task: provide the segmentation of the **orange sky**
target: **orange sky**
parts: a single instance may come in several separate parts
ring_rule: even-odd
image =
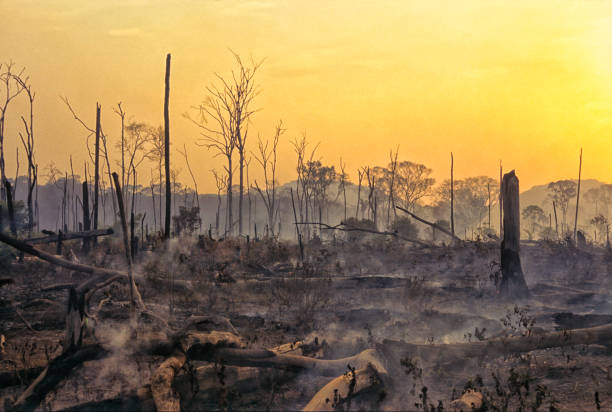
[[[87,155],[82,145],[85,135],[58,97],[66,95],[78,112],[93,124],[96,100],[102,104],[103,126],[112,141],[117,138],[120,128],[111,107],[121,100],[130,117],[157,125],[162,123],[164,58],[166,52],[172,52],[171,135],[177,147],[187,143],[201,191],[215,190],[209,169],[221,166],[221,160],[194,144],[199,132],[181,115],[205,97],[204,87],[213,80],[213,72],[228,73],[233,63],[228,47],[243,55],[266,59],[258,78],[262,88],[251,130],[270,137],[279,118],[289,128],[281,143],[280,182],[294,179],[295,158],[289,141],[305,132],[312,142],[321,142],[319,154],[323,162],[337,164],[341,155],[352,178],[360,165],[386,165],[390,148],[400,145],[400,158],[423,163],[433,168],[438,181],[447,177],[451,149],[455,154],[456,177],[497,173],[499,160],[517,171],[523,188],[577,175],[579,147],[584,147],[583,177],[612,181],[610,137],[612,130],[612,2],[598,0],[580,1],[373,1],[335,0],[331,1],[127,0],[86,1],[82,0],[0,0],[0,61],[10,60],[28,69],[37,94],[36,108],[37,154],[41,169],[53,160],[60,169],[67,170],[70,153],[79,166]],[[7,174],[13,175],[19,111],[26,107],[16,104],[9,114],[7,129]],[[190,179],[178,154],[172,153],[184,181]]]

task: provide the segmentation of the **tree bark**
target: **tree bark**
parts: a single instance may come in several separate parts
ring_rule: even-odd
[[[501,258],[502,278],[500,286],[500,292],[507,297],[518,298],[527,298],[530,294],[524,279],[519,253],[520,249],[520,214],[519,191],[519,181],[515,174],[514,169],[512,171],[504,175],[502,183],[503,215],[503,240],[501,244]]]

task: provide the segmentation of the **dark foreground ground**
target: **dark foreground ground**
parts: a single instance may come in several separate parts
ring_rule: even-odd
[[[374,347],[383,354],[392,342],[402,341],[419,345],[462,344],[518,336],[536,336],[548,331],[577,329],[612,323],[611,275],[612,252],[596,248],[575,248],[554,243],[525,244],[520,254],[532,298],[520,302],[504,301],[496,292],[495,283],[499,276],[499,249],[495,243],[467,243],[455,246],[414,246],[393,240],[374,238],[349,243],[338,240],[306,246],[306,264],[301,268],[296,245],[266,241],[252,243],[174,238],[168,248],[139,253],[135,272],[146,307],[168,321],[168,329],[179,330],[191,316],[218,316],[228,318],[247,348],[274,348],[275,352],[325,359],[340,359]],[[441,348],[439,356],[424,356],[421,351],[405,349],[398,358],[386,357],[388,375],[373,401],[330,404],[328,408],[357,409],[361,407],[400,410],[450,410],[450,402],[471,387],[484,394],[485,408],[492,410],[612,410],[612,345],[601,344],[568,346],[488,356],[458,356]],[[51,410],[69,409],[150,408],[152,404],[132,395],[150,386],[151,376],[165,358],[134,351],[134,342],[144,342],[146,334],[161,327],[136,325],[130,318],[128,286],[115,283],[96,292],[89,302],[85,342],[102,344],[108,353],[103,359],[87,361],[69,372],[44,398],[39,408]],[[14,282],[0,287],[0,333],[7,339],[0,360],[0,407],[8,409],[48,363],[62,351],[68,292],[63,285],[83,281],[89,276],[28,258],[25,262],[1,266],[0,277]],[[301,410],[332,378],[306,369],[229,365],[217,358],[213,361],[189,361],[179,369],[172,385],[184,410]],[[125,268],[119,239],[108,238],[89,257],[78,256],[80,262],[103,267]],[[70,244],[78,255],[79,243]]]

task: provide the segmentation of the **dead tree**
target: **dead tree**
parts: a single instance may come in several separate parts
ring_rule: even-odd
[[[221,204],[222,202],[221,195],[222,191],[226,189],[227,180],[224,176],[220,174],[215,170],[211,170],[211,171],[215,179],[217,190],[217,209],[215,217],[215,222],[216,234],[217,238],[219,237],[220,217]]]
[[[453,238],[455,235],[454,212],[454,175],[453,177],[454,161],[453,154],[451,151],[451,165],[450,176],[451,174],[450,183],[450,215],[451,231]]]
[[[103,153],[105,160],[108,176],[110,187],[113,184],[110,172],[111,169],[110,164],[109,153],[107,145],[107,138],[103,131],[101,124],[98,124],[98,110],[99,104],[95,104],[97,108],[96,113],[96,127],[94,128],[89,127],[77,114],[72,107],[69,101],[66,97],[61,97],[61,99],[66,105],[73,117],[83,128],[89,132],[87,139],[92,135],[96,136],[96,140],[93,155],[88,145],[89,156],[91,160],[99,165],[99,159],[100,151]],[[113,209],[116,216],[116,201],[113,194]],[[93,196],[95,198],[95,188]],[[98,185],[99,183],[99,174],[98,176]],[[102,144],[100,147],[100,141]],[[95,153],[97,150],[97,156]],[[111,195],[113,193],[111,189]]]
[[[431,227],[435,230],[437,230],[451,237],[455,241],[461,241],[461,239],[449,231],[439,225],[435,223],[430,222],[420,217],[406,209],[396,205],[396,208],[404,212],[416,220],[427,225]]]
[[[239,236],[243,234],[243,209],[244,187],[244,175],[246,147],[246,142],[248,134],[248,123],[252,115],[255,111],[250,108],[251,103],[259,93],[254,81],[254,77],[262,62],[256,63],[252,61],[249,67],[245,66],[238,54],[232,52],[238,65],[238,73],[232,72],[232,80],[228,81],[221,79],[224,85],[225,94],[231,104],[228,114],[234,118],[234,136],[236,148],[239,156],[239,186],[238,227]]]
[[[376,186],[376,178],[371,168],[367,167],[365,170],[365,174],[367,181],[369,190],[368,195],[368,202],[369,214],[370,218],[374,223],[374,227],[377,228],[377,209]]]
[[[100,142],[100,133],[101,129],[100,116],[101,108],[100,104],[96,103],[96,117],[95,140],[94,168],[94,193],[93,216],[93,229],[98,230],[99,197],[99,164]],[[92,239],[95,245],[97,242],[97,238]]]
[[[170,165],[170,142],[169,119],[169,105],[170,83],[170,70],[171,56],[168,52],[166,59],[165,86],[164,109],[164,125],[165,167],[165,172],[166,182],[165,191],[166,195],[164,236],[165,240],[170,238],[171,210],[171,198]]]
[[[503,219],[503,240],[501,244],[501,261],[502,277],[500,287],[500,291],[505,297],[520,298],[527,298],[530,294],[524,279],[519,253],[520,249],[520,214],[519,191],[519,181],[515,174],[514,170],[504,175],[502,183]]]
[[[581,178],[582,155],[582,147],[580,151],[579,172],[577,189],[576,200],[575,220],[574,229],[574,242],[577,246],[577,223],[578,219],[579,203],[580,196]]]
[[[357,200],[356,213],[355,218],[359,220],[359,214],[361,199],[361,193],[362,181],[365,174],[365,168],[359,168],[358,171],[358,187]]]
[[[82,194],[83,202],[82,200],[83,218],[83,231],[87,231],[91,230],[90,220],[89,201],[89,193],[87,181],[86,179],[82,184]],[[90,239],[87,237],[83,239],[83,252],[87,254],[90,248]],[[85,175],[87,174],[85,171]]]
[[[231,78],[225,78],[215,73],[220,85],[210,85],[206,89],[209,96],[199,107],[199,119],[191,121],[200,128],[202,138],[200,144],[208,149],[216,151],[216,155],[225,157],[228,165],[224,167],[228,174],[227,197],[227,223],[231,230],[234,224],[233,213],[233,175],[234,171],[232,159],[234,150],[238,150],[239,158],[239,189],[238,226],[239,234],[242,234],[243,225],[244,170],[246,158],[246,142],[248,135],[248,123],[255,110],[250,107],[254,99],[258,94],[258,90],[254,82],[254,76],[262,63],[251,62],[250,66],[245,66],[239,56],[233,53],[239,69],[232,71]],[[208,120],[212,120],[213,125],[207,125]]]
[[[394,156],[392,151],[390,151],[390,162],[389,166],[390,168],[389,173],[390,171],[391,176],[389,184],[389,192],[387,208],[387,227],[390,227],[391,208],[395,217],[396,216],[395,199],[395,184],[397,172],[399,145],[396,150]]]
[[[151,168],[151,176],[150,185],[152,204],[153,210],[154,226],[154,230],[157,230],[157,219],[156,206],[155,193],[154,186],[153,171]]]
[[[19,95],[24,90],[16,79],[21,77],[25,69],[23,69],[16,74],[13,71],[13,62],[6,64],[0,63],[0,84],[4,88],[3,92],[2,100],[0,100],[0,200],[6,200],[5,188],[6,189],[5,183],[7,180],[5,170],[4,145],[6,112],[11,101]]]
[[[343,201],[344,211],[343,216],[345,222],[347,219],[347,207],[346,188],[346,184],[348,179],[348,175],[345,170],[346,164],[342,162],[342,158],[340,158],[340,164],[339,169],[340,167],[339,183],[338,192],[342,191],[343,197]]]
[[[125,120],[126,114],[121,105],[123,103],[119,102],[116,109],[113,109],[116,114],[120,117],[121,123],[121,139],[119,145],[120,145],[121,159],[121,169],[122,177],[121,182],[123,190],[127,187],[126,183],[125,162],[126,142],[125,144]]]
[[[122,228],[123,240],[128,269],[128,279],[130,287],[130,298],[131,306],[133,310],[137,307],[144,307],[133,277],[132,268],[132,259],[130,245],[128,238],[128,233],[127,224],[122,193],[117,173],[112,174],[115,186],[117,196]]]
[[[186,148],[186,145],[184,145],[184,148],[182,153],[179,148],[178,152],[185,158],[185,162],[189,173],[192,179],[193,185],[194,183],[194,198],[192,202],[192,206],[193,208],[194,202],[197,206],[198,210],[200,210],[200,206],[198,189],[197,182],[190,166],[190,165]],[[186,198],[185,201],[186,203]]]
[[[503,236],[503,222],[502,213],[503,207],[502,186],[502,163],[500,159],[499,181],[499,231],[500,240]]]
[[[17,231],[13,200],[13,194],[10,182],[7,180],[5,180],[4,184],[6,191],[6,199],[8,214],[10,229],[11,233],[16,237]]]
[[[26,152],[26,157],[28,161],[28,179],[27,198],[28,220],[28,233],[31,234],[34,224],[33,191],[36,185],[37,177],[37,170],[34,155],[34,150],[33,107],[35,96],[35,92],[33,92],[28,77],[24,78],[15,75],[14,78],[22,90],[26,93],[29,104],[29,118],[21,117],[22,122],[24,126],[24,131],[26,135],[25,140],[21,132],[19,135]]]
[[[274,237],[275,217],[278,208],[276,194],[276,178],[277,156],[277,150],[279,139],[285,129],[282,128],[282,121],[279,121],[273,138],[271,147],[269,147],[269,142],[264,143],[260,138],[258,143],[259,155],[255,155],[255,159],[260,163],[264,173],[264,191],[258,184],[255,179],[255,187],[261,198],[266,208],[268,217],[268,227]]]

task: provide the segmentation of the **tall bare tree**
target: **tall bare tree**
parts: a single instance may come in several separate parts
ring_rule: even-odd
[[[164,107],[164,126],[165,166],[166,190],[165,228],[164,238],[168,240],[170,236],[171,204],[170,171],[170,148],[169,113],[170,76],[171,56],[168,52],[166,59],[165,84]]]
[[[0,90],[3,95],[0,101],[0,200],[6,200],[6,186],[5,182],[7,181],[5,170],[4,144],[6,115],[8,107],[12,100],[18,96],[23,90],[23,88],[20,83],[16,80],[22,76],[25,69],[23,69],[17,73],[13,72],[14,63],[10,62],[4,64],[0,63],[0,84],[4,90]]]
[[[64,102],[74,118],[83,128],[89,132],[87,139],[92,135],[96,136],[97,146],[97,151],[94,146],[94,152],[93,154],[88,143],[87,147],[90,158],[94,163],[99,159],[100,151],[104,157],[110,187],[112,187],[113,183],[111,172],[109,152],[107,142],[107,137],[103,131],[101,123],[98,126],[98,120],[96,114],[96,128],[91,128],[80,118],[72,107],[67,97],[61,97],[62,101]],[[112,194],[113,203],[112,204],[116,219],[117,205],[116,197]],[[96,150],[99,154],[95,154]]]
[[[270,147],[269,141],[263,142],[260,137],[258,144],[259,153],[255,154],[255,158],[262,167],[264,174],[264,190],[261,189],[255,179],[255,187],[261,198],[266,208],[268,217],[268,227],[274,237],[275,218],[278,207],[277,200],[276,174],[277,160],[277,151],[279,139],[285,130],[282,126],[282,119],[276,127],[276,130]]]
[[[346,221],[347,217],[347,205],[346,188],[346,184],[348,180],[348,175],[345,170],[346,164],[342,162],[342,158],[340,158],[340,166],[339,164],[340,172],[338,175],[339,186],[338,187],[338,197],[341,191],[342,192],[343,198],[344,213],[343,214],[343,221]]]
[[[28,163],[28,180],[27,197],[28,219],[28,234],[31,235],[34,224],[33,191],[36,185],[37,179],[37,170],[35,158],[34,147],[35,140],[34,137],[34,118],[33,111],[35,95],[33,91],[28,77],[24,78],[15,75],[15,80],[26,94],[29,104],[29,116],[26,120],[22,115],[21,119],[24,127],[25,139],[21,131],[19,135],[25,150]]]
[[[217,155],[224,156],[227,160],[228,185],[227,189],[228,203],[228,219],[230,227],[234,227],[232,190],[233,174],[232,157],[235,148],[238,152],[239,182],[238,233],[242,235],[243,227],[244,171],[246,156],[246,143],[248,135],[248,124],[256,110],[251,108],[252,102],[259,92],[255,82],[255,75],[262,63],[251,60],[250,64],[245,64],[237,53],[232,52],[237,63],[237,68],[231,72],[231,76],[225,77],[215,73],[219,83],[206,87],[208,95],[205,101],[199,106],[200,120],[193,122],[200,127],[202,136],[201,144],[209,149],[217,150]],[[209,126],[208,121],[214,123]]]
[[[101,115],[101,108],[100,104],[96,103],[96,118],[95,141],[94,168],[95,166],[94,179],[94,199],[93,222],[93,229],[96,230],[98,229],[99,201],[99,165],[100,143],[101,121],[100,117]],[[98,238],[94,237],[94,244],[96,244]]]

